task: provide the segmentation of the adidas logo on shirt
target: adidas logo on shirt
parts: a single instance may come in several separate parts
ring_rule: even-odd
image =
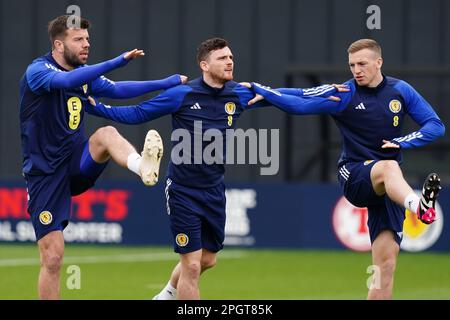
[[[355,108],[356,109],[361,110],[365,110],[366,109],[363,103],[358,104]]]
[[[189,108],[191,109],[201,109],[201,106],[197,103],[196,103]]]

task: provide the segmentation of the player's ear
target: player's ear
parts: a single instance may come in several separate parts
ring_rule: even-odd
[[[209,71],[209,66],[207,62],[205,61],[201,61],[200,64],[199,64],[202,71]]]
[[[383,63],[383,59],[381,57],[377,59],[377,65],[378,69],[381,69]]]
[[[64,51],[64,46],[63,41],[55,39],[53,43],[54,49],[60,53],[63,53]]]

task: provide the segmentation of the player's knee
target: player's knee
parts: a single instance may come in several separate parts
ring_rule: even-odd
[[[63,255],[58,253],[51,253],[44,256],[41,263],[44,268],[46,268],[49,273],[58,273],[60,270],[62,266],[63,259]]]
[[[96,131],[90,138],[91,143],[94,148],[101,148],[106,146],[111,138],[116,136],[119,134],[117,130],[114,127],[110,126],[106,126],[98,129]]]
[[[107,139],[116,135],[118,135],[118,133],[117,129],[112,126],[106,126],[99,128],[96,132],[96,133],[103,141],[103,139]]]
[[[395,171],[399,170],[399,166],[397,161],[393,160],[384,160],[383,163],[383,172],[387,175],[388,175]]]
[[[215,256],[213,257],[209,257],[205,259],[202,259],[201,264],[202,270],[206,270],[207,269],[212,268],[216,265],[217,261],[216,257]]]
[[[388,258],[384,260],[383,260],[381,264],[380,269],[381,273],[386,277],[387,277],[391,278],[395,271],[396,265],[396,259],[394,258]]]
[[[374,167],[375,171],[372,171],[371,174],[372,181],[375,181],[376,184],[385,182],[385,181],[389,179],[389,178],[396,177],[395,173],[400,171],[399,170],[399,166],[396,160],[384,160],[380,161],[376,164],[376,168]]]
[[[191,279],[192,278],[197,278],[200,276],[201,270],[201,263],[196,261],[194,262],[190,262],[185,266],[185,270]]]

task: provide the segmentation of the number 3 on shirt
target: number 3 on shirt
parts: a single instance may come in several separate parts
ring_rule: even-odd
[[[72,97],[67,101],[67,105],[69,114],[69,120],[68,124],[70,129],[75,130],[77,129],[80,123],[81,119],[80,112],[81,114],[82,104],[81,100],[77,97]]]
[[[393,126],[396,127],[399,125],[399,118],[398,116],[394,116],[393,119]]]

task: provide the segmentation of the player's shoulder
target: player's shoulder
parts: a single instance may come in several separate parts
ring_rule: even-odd
[[[241,101],[248,101],[254,97],[255,93],[250,89],[244,86],[237,82],[233,81],[229,81],[227,84],[227,91],[233,95],[237,96]],[[248,103],[246,102],[243,104],[245,105]]]
[[[388,76],[386,76],[387,86],[395,89],[401,93],[409,92],[414,91],[414,89],[411,84],[410,84],[404,80]]]
[[[180,84],[178,85],[165,90],[163,93],[165,95],[170,95],[168,96],[177,95],[185,95],[190,92],[193,91],[193,88],[191,84],[190,86],[190,82],[185,83],[187,84]]]
[[[390,76],[385,76],[386,82],[387,85],[393,87],[402,83],[403,82],[404,82],[403,80]]]
[[[225,83],[226,87],[231,88],[240,87],[244,87],[237,82],[232,80]]]
[[[48,59],[46,55],[37,58],[29,65],[28,66],[26,71],[27,75],[33,74],[37,72],[49,71],[50,72],[54,71],[59,72],[63,72],[57,65],[53,63]]]
[[[226,84],[226,89],[235,93],[240,94],[252,93],[252,91],[246,87],[235,81],[228,81]]]
[[[201,87],[201,83],[202,79],[200,78],[196,78],[191,80],[190,80],[185,84],[183,85],[190,87],[194,89],[199,88]],[[179,86],[181,86],[180,84]]]
[[[346,85],[352,90],[356,88],[356,82],[354,78],[352,78],[348,80],[343,83],[345,85]]]

